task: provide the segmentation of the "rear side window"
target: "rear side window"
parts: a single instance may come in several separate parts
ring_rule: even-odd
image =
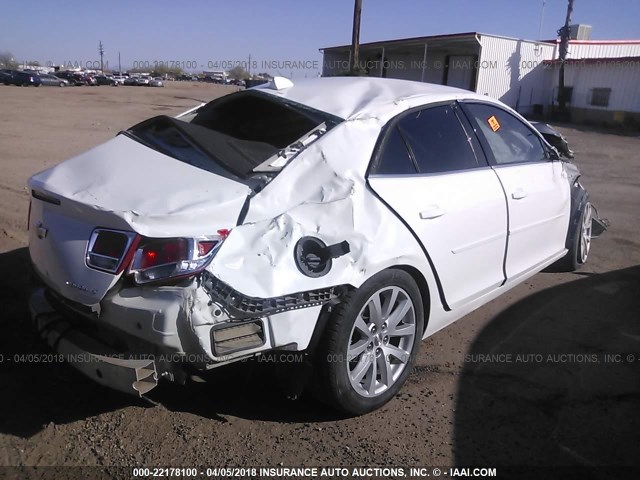
[[[439,106],[411,113],[400,120],[398,127],[403,136],[406,140],[414,156],[420,173],[439,173],[470,169],[480,166],[470,145],[466,134],[452,107],[448,106]]]
[[[408,151],[406,145],[399,132],[396,126],[388,133],[384,143],[377,168],[375,174],[400,175],[413,174],[417,173],[416,169]]]
[[[545,150],[538,136],[526,125],[519,119],[507,112],[491,105],[481,104],[465,104],[465,109],[470,114],[479,134],[484,137],[492,153],[497,165],[516,163],[537,162],[544,161],[546,157]]]

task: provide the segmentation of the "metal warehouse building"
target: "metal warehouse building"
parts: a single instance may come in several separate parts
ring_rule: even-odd
[[[560,41],[532,41],[476,32],[454,34],[418,37],[361,44],[359,62],[361,68],[370,76],[405,79],[454,86],[467,89],[499,99],[523,114],[551,112],[556,104],[558,77],[556,68]],[[640,115],[639,75],[640,40],[614,41],[589,41],[590,27],[576,26],[572,30],[575,38],[570,41],[568,58],[572,59],[565,67],[565,85],[572,89],[569,106],[578,121],[620,121]],[[348,71],[351,60],[351,45],[322,48],[323,55],[323,76],[341,75]]]

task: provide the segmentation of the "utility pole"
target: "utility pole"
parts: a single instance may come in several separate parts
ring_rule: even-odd
[[[118,52],[118,69],[119,75],[122,75],[121,62],[120,52]]]
[[[351,56],[351,73],[356,74],[360,70],[359,65],[359,44],[360,30],[361,16],[362,0],[355,0],[354,6],[353,23],[352,37]]]
[[[248,65],[247,72],[250,78],[251,74],[251,54],[249,54],[248,59]]]
[[[103,75],[104,71],[104,66],[103,59],[104,51],[102,42],[100,40],[99,45],[99,50],[101,66],[101,72]]]
[[[565,70],[565,63],[567,55],[570,36],[570,26],[573,9],[574,0],[568,0],[566,17],[564,26],[557,31],[560,37],[559,56],[560,65],[559,72],[559,87],[558,92],[559,110],[561,114],[566,114],[566,95],[564,78]]]

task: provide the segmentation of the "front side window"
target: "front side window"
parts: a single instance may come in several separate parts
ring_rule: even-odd
[[[465,104],[465,109],[470,115],[478,134],[484,137],[489,147],[497,165],[528,162],[539,162],[547,159],[546,152],[540,139],[525,123],[506,111],[491,105],[483,104]]]
[[[421,174],[434,173],[441,173],[475,168],[479,165],[468,138],[452,107],[447,105],[434,107],[410,113],[402,118],[398,123],[398,128],[409,146]]]

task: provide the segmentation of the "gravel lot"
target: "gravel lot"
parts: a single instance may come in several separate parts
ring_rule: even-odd
[[[174,82],[161,89],[130,87],[25,88],[0,86],[0,353],[0,465],[234,465],[485,465],[640,465],[640,211],[640,138],[569,126],[560,128],[572,146],[594,204],[613,225],[604,237],[594,242],[590,262],[576,274],[541,274],[423,342],[416,366],[400,395],[380,411],[358,418],[341,418],[310,399],[288,402],[274,387],[269,365],[251,361],[219,372],[210,383],[156,389],[148,402],[103,389],[65,365],[15,361],[14,354],[48,352],[34,337],[25,305],[27,292],[25,227],[29,198],[25,185],[29,176],[112,137],[120,130],[155,114],[176,114],[197,103],[194,99],[208,100],[233,90],[229,87]],[[503,355],[504,361],[484,361],[486,354]]]

